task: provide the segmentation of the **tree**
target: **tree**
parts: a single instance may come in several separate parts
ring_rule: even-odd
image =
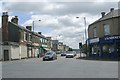
[[[73,51],[73,49],[71,48],[69,48],[68,51]]]

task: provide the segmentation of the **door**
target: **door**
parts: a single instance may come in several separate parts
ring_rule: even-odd
[[[4,50],[4,61],[8,61],[9,59],[9,51],[8,50]]]
[[[120,56],[120,43],[118,43],[117,46],[117,52],[119,58]]]

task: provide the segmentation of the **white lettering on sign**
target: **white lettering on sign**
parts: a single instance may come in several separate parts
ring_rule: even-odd
[[[113,36],[111,37],[106,37],[105,40],[111,40],[116,39],[120,39],[120,36]]]
[[[94,38],[96,39],[90,39],[90,43],[94,43],[99,42],[99,38]]]

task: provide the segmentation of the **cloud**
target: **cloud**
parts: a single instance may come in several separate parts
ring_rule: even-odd
[[[67,45],[73,48],[78,48],[78,43],[81,42],[85,42],[84,39],[85,26],[84,17],[86,17],[86,21],[87,25],[86,27],[93,22],[101,17],[101,13],[102,11],[109,12],[109,10],[111,7],[118,8],[117,3],[118,5],[117,0],[115,0],[116,2],[106,2],[106,0],[102,0],[100,3],[98,0],[91,1],[85,0],[80,2],[77,0],[70,0],[67,2],[66,0],[64,1],[58,2],[53,0],[51,1],[46,0],[46,2],[37,1],[29,2],[25,1],[25,2],[21,0],[21,2],[17,2],[16,0],[13,2],[4,2],[3,5],[3,10],[5,11],[9,11],[10,14],[14,14],[16,12],[22,12],[30,15],[30,18],[23,23],[21,24],[24,26],[30,25],[34,24],[31,22],[35,21],[35,31],[40,31],[46,36],[52,36],[53,39],[57,39],[56,38],[60,41],[65,43]],[[75,18],[78,17],[80,18]],[[42,21],[37,21],[40,20]],[[20,20],[22,20],[21,18]]]
[[[4,0],[4,2],[118,2],[120,0],[108,0],[110,1],[106,0],[33,0],[35,1],[31,0]]]
[[[101,12],[102,11],[107,11],[112,7],[113,7],[117,8],[118,6],[117,7],[118,3],[116,2],[106,2],[102,3],[94,2],[4,2],[3,9],[9,11],[19,11],[28,12],[26,13],[34,12],[34,14],[44,14],[49,15],[47,14],[52,15],[60,15],[73,14],[84,13],[95,14],[95,15]]]
[[[85,43],[84,42],[83,36],[85,38],[84,36],[85,28],[84,20],[84,16],[86,16],[87,27],[90,23],[91,23],[98,19],[101,16],[97,15],[94,15],[94,18],[93,15],[84,13],[76,15],[73,14],[61,16],[45,15],[32,15],[30,19],[31,20],[26,21],[23,25],[23,26],[32,25],[32,21],[35,21],[35,29],[42,32],[42,34],[43,34],[46,36],[50,36],[53,38],[51,39],[56,39],[56,37],[59,41],[63,42],[68,45],[72,47],[73,48],[77,48],[78,46],[76,45],[80,42],[81,42]],[[42,30],[44,29],[46,30],[44,34],[44,32],[45,31],[40,31]],[[53,30],[51,31],[50,32],[50,27]],[[75,18],[78,16],[79,16],[79,18]],[[40,22],[37,20],[41,20]],[[73,43],[75,44],[70,44]]]

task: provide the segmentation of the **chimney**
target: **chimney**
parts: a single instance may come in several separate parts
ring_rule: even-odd
[[[114,10],[114,8],[112,8],[111,7],[110,12],[113,12]]]
[[[101,12],[102,18],[105,16],[105,12]]]
[[[3,41],[8,41],[9,37],[8,39],[8,19],[9,15],[8,17],[8,12],[3,12],[2,15],[2,41],[5,42]]]
[[[39,32],[37,33],[41,35],[41,32]]]
[[[16,16],[12,18],[11,21],[12,22],[18,24],[18,16]]]
[[[27,29],[31,31],[32,27],[33,26],[26,26],[26,30]]]

